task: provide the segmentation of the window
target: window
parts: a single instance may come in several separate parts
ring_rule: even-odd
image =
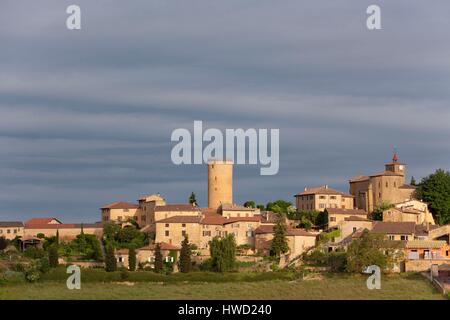
[[[402,235],[401,238],[401,240],[408,240],[408,236],[406,236]]]
[[[336,196],[330,196],[330,199],[336,200]]]
[[[129,209],[123,209],[124,212],[129,212]]]
[[[389,186],[388,182],[386,182],[386,188],[390,187]]]
[[[353,232],[354,234],[357,230],[357,228],[355,227],[353,227]]]
[[[336,217],[330,217],[330,221],[332,222],[336,222]]]
[[[212,236],[211,235],[211,231],[203,231],[203,236],[208,237]]]
[[[239,228],[239,224],[237,222],[236,224],[232,224],[232,227],[235,228]]]
[[[381,191],[378,195],[379,198],[383,197],[382,196]]]
[[[319,204],[319,208],[325,208],[326,207],[325,204],[321,203]]]
[[[14,232],[15,235],[17,233],[17,229],[14,229],[13,233]]]
[[[169,235],[169,230],[166,230],[165,232],[165,236],[168,237]]]
[[[183,237],[186,236],[186,231],[184,230],[182,230],[182,233],[181,233]]]
[[[146,221],[146,216],[144,215],[141,216],[141,221],[144,222]]]
[[[246,232],[246,236],[249,237],[253,237],[254,236],[254,232],[250,230]]]
[[[237,213],[237,217],[240,217],[240,213]]]
[[[395,236],[394,235],[390,235],[388,236],[389,240],[395,240]]]
[[[324,196],[319,196],[319,199],[326,199],[326,197]]]
[[[169,227],[169,223],[168,225],[166,222],[165,227]]]
[[[7,229],[7,234],[10,234],[11,232],[11,230],[9,229]]]
[[[396,189],[397,185],[396,182],[394,182],[394,186]]]
[[[120,221],[122,220],[122,216],[118,216],[117,218],[119,222]]]
[[[185,228],[186,226],[185,222],[184,224],[183,222],[182,227]]]

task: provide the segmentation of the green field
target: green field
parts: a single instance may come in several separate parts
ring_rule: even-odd
[[[325,277],[321,276],[307,280],[267,280],[240,282],[233,281],[223,282],[191,282],[187,280],[176,282],[101,282],[82,282],[82,290],[67,290],[64,281],[44,281],[33,284],[24,283],[4,285],[0,287],[0,299],[276,299],[403,299],[445,299],[442,295],[436,291],[432,285],[419,275],[391,275],[382,277],[382,288],[378,290],[368,290],[365,282],[367,278],[363,276],[334,275]],[[189,275],[183,275],[186,280]]]

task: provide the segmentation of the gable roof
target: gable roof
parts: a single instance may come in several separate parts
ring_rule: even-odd
[[[355,182],[361,182],[369,180],[369,176],[359,175],[358,176],[352,177],[349,181],[350,183]]]
[[[406,248],[441,248],[445,246],[446,245],[446,241],[442,240],[411,240],[413,241],[408,241],[406,244]]]
[[[138,205],[123,201],[118,201],[111,203],[104,206],[100,209],[136,209],[139,207]]]
[[[366,221],[368,222],[373,221],[365,217],[357,216],[351,216],[349,217],[344,218],[345,221]]]
[[[415,232],[415,222],[391,222],[375,221],[372,230],[372,232],[376,233],[397,234],[414,234]]]
[[[222,204],[221,207],[222,210],[229,211],[254,211],[258,209],[252,208],[251,208],[236,204]]]
[[[346,197],[354,197],[353,195],[336,190],[327,186],[322,186],[318,187],[310,188],[305,188],[305,190],[295,195],[295,197],[299,196],[308,195],[318,194],[335,195],[340,195]]]
[[[28,220],[25,222],[25,226],[28,227],[34,225],[41,225],[50,224],[54,219],[58,224],[62,224],[62,222],[56,218],[52,217],[44,217],[42,218],[32,218]]]
[[[81,223],[62,223],[60,224],[37,224],[25,225],[26,230],[27,229],[80,229],[80,231],[82,227],[85,229],[96,228],[100,229],[104,228],[102,223],[85,223],[87,224]]]
[[[222,216],[218,214],[208,214],[210,215],[205,215],[203,219],[201,220],[201,224],[208,225],[223,225],[225,218]]]
[[[201,211],[200,208],[191,204],[167,204],[169,205],[157,206],[155,208],[155,212],[158,211],[158,212],[165,211],[192,211],[199,212]]]
[[[0,227],[24,227],[23,223],[19,221],[0,221]]]
[[[334,208],[326,208],[326,211],[330,214],[342,214],[354,216],[359,216],[363,215],[363,216],[367,217],[367,212],[361,209],[352,209]]]
[[[287,230],[286,228],[286,235],[289,236],[309,236],[316,237],[316,235],[309,232],[304,229],[296,228],[297,229],[292,228],[288,228]],[[262,225],[255,229],[255,234],[270,234],[274,233],[274,225]]]
[[[186,216],[182,215],[184,216],[175,216],[167,218],[160,220],[154,222],[156,223],[200,223],[200,222],[202,218],[201,216]]]

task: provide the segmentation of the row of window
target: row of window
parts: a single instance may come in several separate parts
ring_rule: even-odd
[[[11,233],[12,230],[12,233],[17,234],[19,231],[19,229],[6,229],[6,233],[8,234],[12,234]],[[3,229],[0,229],[0,234],[3,234]]]
[[[388,187],[389,189],[389,183],[386,181],[385,185],[387,189]],[[394,186],[395,189],[397,186],[397,184],[395,180],[393,184]],[[381,190],[381,182],[379,182],[379,187]]]

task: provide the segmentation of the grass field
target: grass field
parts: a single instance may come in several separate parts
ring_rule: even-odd
[[[367,277],[359,276],[336,275],[308,280],[278,280],[247,282],[226,282],[218,283],[192,282],[184,281],[176,283],[152,282],[120,282],[96,283],[92,282],[82,283],[82,290],[68,290],[63,281],[48,281],[32,284],[24,284],[8,285],[0,287],[0,299],[123,299],[244,299],[281,299],[285,300],[294,299],[384,299],[445,299],[428,282],[419,275],[399,275],[383,276],[382,281],[382,288],[378,290],[368,290],[366,286]]]

